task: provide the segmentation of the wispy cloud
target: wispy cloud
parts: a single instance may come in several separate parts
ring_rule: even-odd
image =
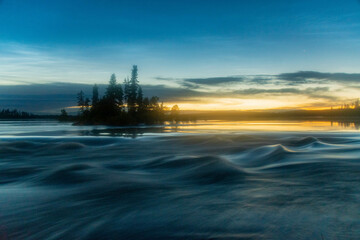
[[[244,78],[242,77],[214,77],[210,78],[190,78],[184,79],[184,82],[188,82],[201,85],[210,85],[210,86],[227,84],[232,83],[239,83],[244,81]]]
[[[360,83],[360,74],[358,73],[328,73],[312,71],[298,71],[300,72],[290,73],[284,73],[277,75],[280,80],[288,81],[293,83],[300,84],[307,83],[315,81],[320,81],[324,82],[329,81],[343,83],[349,83],[347,82],[354,83]]]
[[[283,73],[276,75],[248,75],[216,77],[200,78],[181,78],[159,77],[154,79],[171,82],[175,82],[181,85],[181,86],[194,88],[195,87],[222,87],[226,85],[236,85],[238,86],[246,84],[247,85],[261,86],[265,85],[284,86],[297,86],[313,84],[331,84],[335,82],[340,84],[347,85],[351,83],[360,83],[360,73],[345,73],[341,72],[335,73],[320,72],[314,71],[297,71],[299,72]]]
[[[57,50],[39,46],[29,46],[16,43],[0,43],[0,85],[4,85],[29,83],[73,82],[94,82],[100,79],[107,79],[111,72],[106,72],[97,64],[90,61],[84,60],[79,57],[69,56],[68,53],[53,52]]]
[[[328,87],[315,87],[313,88],[307,88],[303,89],[295,88],[287,88],[273,89],[255,88],[251,88],[239,90],[234,91],[234,93],[241,95],[239,96],[260,95],[267,95],[267,96],[271,95],[275,96],[294,95],[302,95],[315,99],[323,99],[336,100],[339,98],[331,94],[331,92],[330,92]]]

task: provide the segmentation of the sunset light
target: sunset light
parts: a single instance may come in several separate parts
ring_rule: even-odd
[[[0,240],[360,240],[360,0],[59,0],[0,0]]]

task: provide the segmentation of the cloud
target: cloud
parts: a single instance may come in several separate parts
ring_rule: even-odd
[[[184,79],[184,82],[202,85],[210,85],[208,86],[217,85],[221,85],[230,83],[234,83],[243,82],[245,78],[241,77],[213,77],[211,78],[190,78]]]
[[[258,95],[262,94],[263,95],[274,95],[278,96],[291,94],[294,95],[304,95],[311,98],[318,99],[323,99],[336,100],[337,98],[338,97],[328,94],[323,94],[326,93],[330,93],[329,88],[325,87],[317,87],[313,88],[308,88],[304,89],[294,88],[287,88],[273,89],[253,88],[243,89],[232,92],[241,96]]]
[[[360,74],[358,73],[328,73],[312,71],[298,71],[300,72],[290,73],[284,73],[277,75],[278,79],[291,82],[291,83],[298,84],[310,83],[315,81],[319,81],[326,82],[326,81],[346,83],[349,82],[355,83],[360,83]]]
[[[270,83],[273,79],[273,76],[267,76],[265,77],[255,77],[251,79],[251,83],[256,84],[266,84]]]
[[[181,88],[169,87],[165,85],[142,85],[143,93],[144,91],[145,96],[158,96],[162,99],[159,100],[168,101],[184,101],[190,98],[199,97],[205,97],[209,95],[209,93],[205,92],[196,91],[191,89],[185,88]]]
[[[254,86],[254,88],[265,85],[272,86],[290,86],[299,87],[303,85],[316,84],[332,84],[335,82],[345,85],[360,83],[360,73],[332,73],[312,71],[297,71],[299,72],[283,73],[276,75],[251,75],[229,76],[222,77],[200,78],[182,78],[159,77],[155,79],[170,82],[175,82],[183,87],[195,90],[205,89],[208,87],[222,87],[228,85],[232,87],[239,86]]]
[[[277,86],[281,85],[286,86],[299,86],[305,84],[309,84],[313,83],[320,84],[332,83],[336,82],[344,84],[353,83],[360,83],[360,73],[334,73],[311,71],[297,71],[299,72],[283,73],[276,75],[252,75],[230,76],[221,77],[199,78],[180,78],[160,77],[154,78],[158,80],[176,82],[184,87],[191,88],[196,88],[214,86],[214,87],[227,85],[246,84],[257,85],[272,84]]]
[[[154,79],[162,81],[180,81],[178,80],[182,81],[184,79],[178,78],[164,77],[155,77]]]
[[[240,83],[241,83],[247,80],[246,77],[240,76],[228,76],[226,77],[221,77],[199,78],[182,78],[160,77],[155,77],[154,79],[162,81],[175,82],[182,86],[183,87],[193,89],[199,89],[202,87],[220,86],[233,84]]]

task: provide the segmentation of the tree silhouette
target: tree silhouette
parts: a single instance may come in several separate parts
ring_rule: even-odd
[[[143,94],[141,86],[138,87],[137,100],[137,104],[139,111],[145,110],[143,108]]]
[[[97,85],[98,84],[94,84],[93,88],[92,103],[93,106],[97,104],[99,101],[99,89]]]
[[[129,78],[125,78],[124,81],[123,86],[124,84],[124,102],[128,103],[129,96],[130,92],[129,93],[130,87],[130,82]]]
[[[79,92],[77,97],[79,106],[81,107],[81,114],[79,118],[79,123],[92,124],[101,124],[120,125],[144,123],[158,123],[164,121],[165,117],[163,103],[159,104],[159,98],[156,96],[149,98],[143,96],[143,92],[138,80],[138,69],[136,65],[134,65],[131,74],[131,78],[125,78],[124,83],[124,91],[120,84],[117,83],[115,74],[111,75],[104,97],[100,99],[97,85],[95,84],[93,88],[92,105],[90,107],[90,101],[87,97],[86,100],[83,91]],[[127,105],[127,111],[123,107],[125,102]]]
[[[85,100],[85,96],[83,91],[81,90],[77,95],[77,103],[80,108],[80,112],[82,113],[84,112]]]
[[[148,96],[147,98],[146,96],[143,100],[142,105],[143,103],[143,108],[145,109],[149,109],[150,103]]]
[[[67,111],[65,109],[61,109],[61,113],[59,117],[59,120],[62,121],[67,121],[69,117]]]
[[[39,116],[29,113],[21,111],[15,110],[17,109],[12,110],[8,109],[2,109],[0,112],[0,118],[5,119],[21,119],[32,118],[39,117]]]
[[[358,98],[354,103],[354,109],[358,110],[360,107],[360,102]]]
[[[110,79],[109,84],[106,90],[105,96],[111,103],[120,107],[123,105],[123,91],[121,85],[117,83],[116,77],[115,74],[112,74]]]
[[[84,107],[86,112],[88,112],[90,109],[90,99],[88,98],[86,98],[84,102]]]
[[[127,104],[128,106],[128,111],[131,112],[135,112],[136,108],[137,99],[138,83],[138,69],[136,65],[134,65],[132,69],[131,78],[129,84]]]
[[[179,109],[178,105],[174,105],[171,109],[171,119],[174,121],[178,121],[179,119],[179,113],[180,109]]]

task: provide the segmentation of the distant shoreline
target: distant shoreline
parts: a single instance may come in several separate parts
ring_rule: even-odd
[[[294,110],[292,111],[277,112],[249,111],[214,111],[185,113],[181,113],[178,118],[178,121],[172,121],[175,122],[185,122],[209,120],[230,121],[270,121],[277,120],[300,121],[318,121],[351,122],[360,122],[360,115],[350,114],[343,115],[339,114],[333,114],[328,110],[311,111],[307,110]],[[70,122],[76,125],[104,125],[104,123],[98,122],[99,123],[94,122],[90,123],[79,121],[79,116],[73,115],[69,115],[67,119],[61,119],[59,115],[38,115],[32,114],[31,116],[23,117],[0,117],[0,121],[32,120],[56,120],[62,122]],[[115,126],[127,126],[127,124],[109,124]],[[144,124],[147,125],[154,125],[152,124]]]

